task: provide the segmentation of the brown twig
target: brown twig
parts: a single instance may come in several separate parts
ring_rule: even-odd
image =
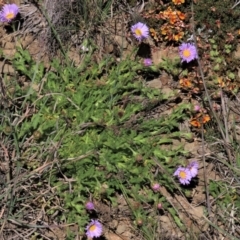
[[[209,197],[208,180],[206,172],[206,161],[205,157],[204,138],[204,134],[203,125],[202,123],[201,131],[202,149],[203,166],[204,170],[204,181],[206,193],[206,198],[208,215],[210,216],[211,210],[211,206]],[[214,111],[208,91],[206,84],[202,67],[200,60],[199,59],[199,58],[197,60],[201,77],[203,82],[203,84],[206,94],[210,107],[211,111],[215,112]],[[193,6],[193,2],[191,3],[192,21],[192,27],[194,43],[196,48],[197,54],[199,56],[198,53],[196,37],[194,22],[194,15]],[[222,129],[220,126],[220,130],[223,136],[224,136],[223,131],[222,133]]]

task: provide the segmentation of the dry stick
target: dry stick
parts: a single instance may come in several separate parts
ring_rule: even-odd
[[[206,193],[206,198],[208,215],[210,216],[211,210],[211,206],[209,198],[209,193],[207,181],[208,181],[206,171],[205,153],[204,144],[204,136],[203,125],[202,123],[201,130],[202,150],[203,163],[204,171],[204,182]],[[204,88],[206,92],[207,98],[209,102],[211,110],[213,109],[211,103],[210,97],[208,93],[204,77],[201,64],[198,57],[197,60],[201,76],[203,82]],[[199,57],[198,52],[196,38],[194,23],[194,18],[193,5],[193,1],[191,5],[192,19],[192,25],[193,37],[197,53],[197,57],[198,55]]]
[[[225,127],[225,131],[226,141],[229,142],[230,140],[229,141],[229,136],[227,126],[227,114],[228,116],[226,109],[226,105],[222,89],[221,90],[221,100],[222,110],[224,122]]]
[[[204,75],[202,66],[200,61],[198,57],[197,60],[201,77],[203,82],[203,84],[207,99],[208,103],[209,103],[210,109],[213,115],[217,122],[220,132],[225,143],[226,143],[226,138],[223,131],[221,122],[220,121],[212,105],[211,99],[207,88]],[[206,198],[208,214],[210,217],[211,210],[211,206],[209,198],[208,181],[206,171],[206,163],[204,151],[204,138],[203,123],[202,125],[201,133],[202,143],[202,148],[203,160],[204,174],[204,178],[206,193]],[[197,45],[196,36],[194,25],[194,19],[193,2],[191,3],[192,21],[192,27],[194,43],[196,48],[197,54],[197,56],[199,56],[198,53]],[[228,148],[225,148],[226,151],[230,160],[231,160],[231,154]]]
[[[230,139],[229,135],[228,126],[228,118],[227,120],[229,113],[229,109],[227,112],[226,106],[227,108],[227,104],[224,97],[222,89],[221,90],[221,101],[223,117],[224,121],[225,131],[226,137],[224,143],[225,149],[228,155],[229,160],[231,165],[232,165],[232,158],[234,158],[234,154],[231,155],[231,152],[229,148]]]
[[[228,146],[226,138],[224,133],[222,124],[217,116],[216,112],[213,107],[212,104],[210,96],[208,92],[207,86],[206,85],[205,78],[203,73],[203,69],[200,61],[197,58],[197,60],[199,67],[200,74],[202,79],[204,88],[206,95],[208,103],[209,103],[210,109],[214,117],[217,122],[218,127],[222,136],[223,140],[225,144],[225,146]],[[197,47],[196,36],[194,27],[193,27],[192,32],[193,30],[193,35],[194,41],[196,48],[197,54],[198,56],[198,51]],[[228,148],[225,148],[226,153],[227,151],[228,157],[231,163],[232,158],[231,153]],[[194,20],[193,5],[193,1],[191,6],[192,16],[192,26],[195,26],[194,25]]]

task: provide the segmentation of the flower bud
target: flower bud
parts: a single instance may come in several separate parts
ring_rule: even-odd
[[[85,208],[90,211],[95,209],[93,202],[89,201],[85,204]]]
[[[158,192],[160,189],[160,184],[156,183],[154,183],[151,188],[153,188],[151,189],[155,192]]]
[[[162,209],[162,204],[160,203],[157,204],[157,209],[160,210]]]

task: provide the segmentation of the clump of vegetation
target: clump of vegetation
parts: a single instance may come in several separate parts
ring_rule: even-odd
[[[147,203],[153,205],[160,201],[164,207],[171,208],[168,202],[160,195],[152,192],[152,183],[157,182],[173,193],[176,188],[172,175],[177,165],[182,163],[187,152],[183,151],[183,146],[173,148],[173,140],[180,138],[191,139],[191,134],[180,132],[178,125],[186,118],[190,105],[182,104],[171,112],[170,116],[163,116],[157,119],[148,119],[147,115],[151,109],[150,104],[163,104],[168,97],[158,91],[144,87],[137,73],[143,65],[128,59],[116,65],[113,58],[104,59],[100,64],[93,64],[89,62],[92,52],[89,52],[79,68],[68,65],[62,66],[56,59],[51,63],[53,70],[45,74],[42,64],[35,63],[27,52],[20,49],[12,61],[18,74],[27,77],[26,81],[27,85],[23,87],[17,79],[9,81],[7,89],[9,93],[8,98],[16,104],[21,96],[20,110],[22,115],[28,109],[29,113],[15,128],[14,133],[8,133],[8,138],[15,139],[19,143],[24,142],[28,139],[28,146],[19,144],[19,163],[22,169],[37,170],[43,163],[48,164],[52,162],[52,170],[48,173],[51,185],[57,187],[57,192],[63,202],[64,213],[58,215],[59,219],[72,223],[78,223],[81,232],[84,233],[84,227],[89,220],[84,204],[91,195],[95,200],[102,201],[111,200],[112,205],[116,204],[117,193],[124,191],[125,196],[139,203],[138,215],[148,215],[142,206]],[[13,126],[14,116],[10,114],[4,122],[11,126]],[[43,147],[47,144],[58,147],[43,153]],[[49,205],[48,214],[54,214]],[[176,212],[172,209],[175,218],[177,218]],[[34,160],[31,156],[39,156]]]
[[[198,1],[194,5],[194,19],[196,22],[196,28],[203,29],[204,34],[210,34],[208,35],[213,36],[220,42],[217,42],[221,45],[222,40],[228,38],[228,34],[232,34],[236,36],[238,35],[239,26],[240,10],[238,7],[232,9],[233,3],[231,0],[221,1],[219,0],[215,1],[207,0],[203,3]]]

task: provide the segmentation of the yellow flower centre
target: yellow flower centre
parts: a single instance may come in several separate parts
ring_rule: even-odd
[[[184,51],[183,49],[183,55],[184,57],[188,57],[192,54],[191,53],[189,49],[185,49]]]
[[[11,13],[6,14],[6,18],[9,19],[9,20],[14,18],[14,13],[10,12]]]
[[[186,173],[184,171],[180,171],[179,176],[184,179],[186,178]]]
[[[90,232],[91,231],[94,231],[96,229],[96,225],[93,225],[89,227]]]
[[[137,36],[141,36],[142,35],[142,31],[140,29],[136,29],[135,32],[135,33]]]

